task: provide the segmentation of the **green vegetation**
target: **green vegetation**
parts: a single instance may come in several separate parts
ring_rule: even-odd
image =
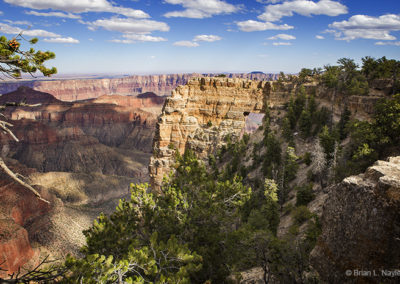
[[[297,191],[296,196],[296,206],[300,206],[304,205],[305,206],[314,199],[313,186],[313,184],[312,183],[305,185],[297,187],[296,186]]]
[[[8,39],[4,36],[0,36],[0,71],[5,77],[20,78],[22,73],[28,73],[33,74],[37,71],[41,72],[45,76],[50,76],[58,72],[55,67],[51,68],[48,68],[44,66],[45,61],[55,58],[55,53],[48,51],[44,52],[39,50],[37,52],[33,47],[26,51],[19,48],[23,39],[22,34],[20,34],[12,39]],[[32,45],[37,43],[38,39],[33,37],[29,42]]]

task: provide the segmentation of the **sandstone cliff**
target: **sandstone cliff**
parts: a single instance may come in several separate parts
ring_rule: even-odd
[[[330,187],[328,197],[323,207],[322,222],[322,233],[316,246],[311,254],[313,265],[317,270],[323,280],[329,283],[392,283],[398,283],[398,277],[385,276],[385,271],[399,270],[400,261],[400,157],[395,157],[385,161],[378,161],[363,174],[346,178],[340,184]],[[364,275],[357,275],[360,271],[364,271]]]

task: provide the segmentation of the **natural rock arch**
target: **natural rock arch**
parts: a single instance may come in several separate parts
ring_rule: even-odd
[[[150,161],[149,170],[152,185],[155,189],[160,186],[164,175],[168,175],[174,162],[174,153],[176,149],[182,154],[187,148],[195,151],[199,158],[204,158],[216,150],[218,146],[224,143],[224,138],[229,134],[233,138],[237,138],[245,125],[246,113],[264,113],[267,106],[272,107],[283,106],[289,99],[293,84],[279,84],[278,82],[254,81],[246,79],[214,78],[207,78],[194,78],[185,85],[177,87],[166,101],[156,127],[156,131],[153,143],[153,156]]]

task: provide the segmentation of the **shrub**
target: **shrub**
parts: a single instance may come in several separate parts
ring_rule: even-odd
[[[292,213],[292,216],[294,220],[295,224],[300,225],[304,223],[305,221],[309,220],[312,216],[312,214],[306,206],[302,205],[294,209]]]
[[[306,205],[314,199],[313,187],[312,183],[299,187],[297,187],[296,202],[296,206]]]

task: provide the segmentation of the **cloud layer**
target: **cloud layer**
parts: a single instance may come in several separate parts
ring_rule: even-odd
[[[73,13],[96,12],[107,12],[119,14],[129,17],[138,18],[147,18],[150,16],[148,14],[140,10],[136,10],[131,8],[127,8],[118,6],[115,6],[110,2],[106,0],[67,0],[69,1],[61,0],[4,0],[4,2],[14,5],[38,10],[48,9],[57,10]]]
[[[173,44],[175,46],[192,47],[197,47],[200,45],[196,42],[188,41],[178,41]]]
[[[216,0],[165,0],[165,3],[176,5],[180,5],[186,9],[179,11],[174,11],[164,14],[165,17],[177,17],[196,18],[198,19],[211,17],[215,15],[224,14],[230,14],[239,11],[239,7],[228,3],[224,1]]]
[[[321,0],[317,2],[306,0],[301,0],[285,1],[283,2],[278,0],[260,1],[260,3],[273,3],[266,6],[264,13],[263,13],[257,17],[260,21],[251,20],[236,22],[237,25],[241,31],[249,32],[271,30],[285,30],[292,29],[295,27],[285,24],[278,25],[272,22],[280,21],[284,17],[292,17],[295,13],[304,16],[320,15],[335,16],[348,13],[347,7],[337,1],[327,0]]]
[[[271,5],[266,6],[264,13],[259,16],[258,15],[258,19],[263,20],[267,22],[272,22],[277,21],[284,17],[291,17],[296,13],[305,16],[319,15],[336,16],[348,13],[347,7],[337,1],[327,0],[321,0],[317,2],[306,0],[295,0],[293,1],[287,1],[281,4]]]
[[[263,22],[251,20],[249,20],[245,21],[237,22],[237,25],[240,30],[246,32],[260,31],[271,30],[287,30],[292,29],[295,27],[285,24],[281,25],[277,25],[273,23],[269,22]]]
[[[152,20],[137,19],[127,18],[122,18],[115,17],[107,19],[99,19],[93,22],[88,23],[89,27],[93,30],[100,27],[106,30],[111,31],[117,31],[123,33],[149,33],[155,31],[161,31],[165,32],[169,31],[170,27],[166,23]]]
[[[71,37],[65,37],[67,38],[60,37],[56,37],[58,38],[45,38],[44,40],[45,42],[56,43],[70,43],[75,44],[79,43],[79,40],[75,39]]]
[[[386,40],[394,40],[397,38],[389,33],[392,31],[400,31],[400,15],[391,14],[387,14],[378,17],[374,17],[366,15],[355,15],[346,20],[339,22],[334,22],[328,26],[333,30],[329,30],[326,32],[331,32],[335,34],[336,39],[343,40],[365,39]]]
[[[296,37],[291,35],[285,34],[278,34],[274,36],[267,38],[270,40],[278,40],[276,39],[285,40],[292,40],[296,39]]]

